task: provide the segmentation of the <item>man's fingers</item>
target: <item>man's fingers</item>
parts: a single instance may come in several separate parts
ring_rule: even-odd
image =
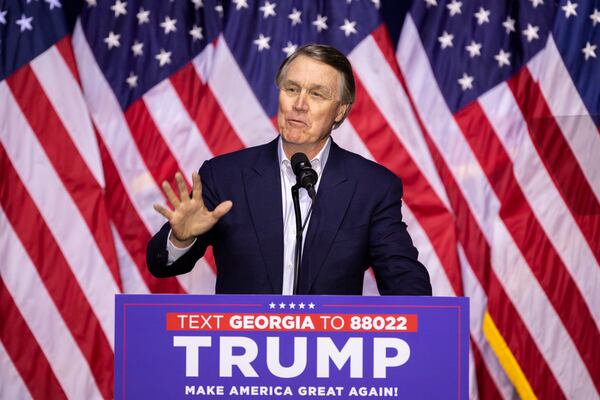
[[[198,173],[194,172],[192,175],[192,182],[193,186],[192,191],[192,196],[194,200],[201,201],[202,199],[202,190],[200,178]]]
[[[162,215],[168,220],[170,220],[172,215],[172,212],[168,209],[159,204],[154,204],[153,207],[156,211]]]
[[[180,203],[180,201],[167,181],[163,181],[162,186],[164,192],[167,197],[167,198],[174,208],[178,207]]]
[[[212,213],[214,218],[218,220],[228,212],[230,211],[233,205],[232,201],[227,200],[221,203],[214,209]]]
[[[186,185],[183,177],[181,173],[177,172],[175,175],[175,178],[177,186],[179,193],[179,197],[182,202],[186,202],[189,201],[189,194],[188,194]]]

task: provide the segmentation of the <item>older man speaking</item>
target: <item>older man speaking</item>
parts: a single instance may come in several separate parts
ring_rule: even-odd
[[[269,143],[213,158],[202,165],[199,174],[192,175],[193,189],[190,197],[181,174],[176,174],[177,194],[166,181],[162,186],[173,210],[157,204],[154,209],[169,220],[148,243],[147,262],[150,272],[157,277],[172,276],[189,272],[211,244],[217,265],[216,293],[323,294],[361,294],[365,270],[372,265],[380,294],[431,295],[431,287],[427,270],[417,259],[418,254],[402,220],[401,209],[402,185],[399,179],[386,168],[340,148],[330,137],[332,130],[342,124],[354,102],[355,88],[351,65],[343,54],[330,46],[310,44],[302,47],[284,61],[275,77],[279,92],[277,123],[280,136]],[[296,153],[305,153],[318,178],[310,189],[315,196],[310,196],[306,190],[299,190],[299,210],[307,224],[302,241],[297,241],[297,228],[291,190],[297,180],[290,161]],[[303,248],[303,255],[295,277],[294,266],[297,242]]]

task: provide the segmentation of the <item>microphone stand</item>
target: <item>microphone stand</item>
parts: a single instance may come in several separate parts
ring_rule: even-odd
[[[299,188],[302,186],[298,183],[291,187],[293,203],[295,213],[296,231],[296,244],[294,260],[294,276],[293,293],[294,295],[298,293],[299,281],[299,270],[302,250],[303,230],[302,226],[301,213],[299,201]]]
[[[291,187],[295,215],[296,229],[296,245],[294,259],[294,270],[293,295],[298,294],[299,284],[299,271],[301,260],[303,236],[303,231],[314,207],[315,198],[309,194],[311,201],[311,206],[305,221],[302,224],[301,210],[299,200],[299,190],[301,187],[300,182]]]

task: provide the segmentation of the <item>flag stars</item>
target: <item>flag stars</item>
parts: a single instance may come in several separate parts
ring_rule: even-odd
[[[286,54],[286,57],[288,57],[292,55],[297,49],[297,45],[293,44],[292,42],[288,41],[287,44],[288,45],[281,50]]]
[[[197,11],[200,8],[204,7],[203,0],[191,0],[191,1],[194,5],[194,7]]]
[[[295,8],[294,8],[290,14],[289,13],[288,17],[291,21],[293,27],[294,26],[301,23],[301,11],[300,11]]]
[[[236,6],[236,10],[238,10],[238,11],[243,8],[248,8],[247,0],[233,0],[233,1]]]
[[[490,11],[486,10],[482,7],[480,7],[477,13],[473,14],[477,20],[478,25],[482,25],[485,23],[489,23],[490,21],[489,22]]]
[[[514,32],[516,31],[515,24],[515,19],[514,19],[509,16],[508,15],[506,19],[502,24],[502,25],[505,29],[506,34],[509,34],[510,32]]]
[[[5,9],[4,11],[0,10],[0,24],[6,25],[5,24],[7,23],[6,18],[7,11]]]
[[[481,51],[482,45],[481,43],[478,43],[472,40],[470,44],[467,46],[465,48],[469,54],[470,58],[473,58],[481,55]]]
[[[160,25],[164,30],[164,34],[168,34],[171,32],[175,32],[176,30],[176,24],[177,20],[176,19],[172,19],[168,16],[166,16],[164,21],[160,23]]]
[[[132,89],[138,86],[137,85],[138,76],[136,75],[132,72],[131,71],[127,79],[126,77],[126,82],[129,86]]]
[[[218,14],[220,18],[222,18],[224,14],[224,10],[222,4],[218,4],[218,5],[214,7],[214,9]]]
[[[543,5],[544,3],[544,1],[542,0],[529,0],[532,4],[533,8],[537,8],[538,5]]]
[[[312,22],[312,26],[313,24],[317,29],[318,32],[328,29],[327,23],[326,22],[328,18],[328,17],[318,14],[316,20]]]
[[[114,12],[114,16],[117,17],[120,15],[126,15],[127,13],[126,6],[126,2],[120,0],[116,0],[116,2],[110,7],[113,12]]]
[[[424,0],[425,3],[427,8],[434,7],[438,5],[437,0]]]
[[[132,46],[131,45],[131,49],[132,51],[134,56],[139,56],[143,55],[143,48],[144,44],[136,40]]]
[[[442,35],[438,37],[438,42],[439,40],[442,49],[453,46],[453,42],[454,35],[450,34],[446,31],[444,31]]]
[[[539,39],[538,30],[539,32],[539,27],[535,26],[530,25],[532,24],[527,24],[527,28],[526,29],[522,31],[523,35],[526,36],[528,42],[530,42],[534,40],[535,39]]]
[[[16,23],[20,28],[20,32],[28,31],[32,31],[33,29],[32,25],[31,25],[33,18],[34,17],[27,17],[23,14],[22,14],[20,19],[17,20]]]
[[[465,73],[464,72],[461,78],[457,80],[458,82],[461,87],[462,91],[465,91],[473,88],[473,84],[474,78],[473,76],[470,76]]]
[[[275,7],[276,7],[276,3],[271,3],[268,1],[266,1],[263,6],[262,5],[259,9],[263,12],[263,18],[267,18],[270,16],[276,16]]]
[[[265,37],[262,33],[261,35],[260,33],[258,38],[254,40],[254,45],[255,43],[258,47],[258,51],[260,52],[266,49],[270,49],[270,47],[269,43],[271,39],[271,37]]]
[[[594,11],[589,17],[593,22],[593,26],[596,26],[597,23],[600,23],[600,12],[598,9],[594,9]]]
[[[45,0],[46,3],[48,3],[50,11],[56,7],[57,8],[61,8],[62,6],[59,0]]]
[[[504,65],[509,66],[510,64],[510,58],[511,54],[508,52],[506,52],[502,49],[500,49],[499,53],[494,56],[494,57],[497,61],[499,67],[503,67]]]
[[[461,11],[462,3],[462,2],[456,0],[452,0],[452,2],[446,5],[450,13],[450,16],[454,16],[457,14],[462,14],[462,9]]]
[[[381,6],[380,1],[381,0],[371,0],[371,1],[377,10],[379,10]]]
[[[139,11],[136,15],[136,16],[138,20],[138,25],[141,25],[145,23],[149,23],[150,10],[145,10],[142,6]]]
[[[565,5],[561,7],[564,12],[567,19],[572,15],[573,16],[577,16],[577,14],[576,9],[578,5],[577,3],[573,3],[569,0],[568,0],[566,5]]]
[[[203,39],[202,29],[203,28],[196,25],[194,25],[192,29],[189,32],[193,39],[192,40],[194,41]]]
[[[108,35],[104,40],[104,41],[107,45],[109,50],[113,48],[114,47],[120,47],[120,34],[115,34],[115,33],[111,31]]]
[[[344,31],[345,36],[348,37],[352,34],[356,34],[358,32],[357,31],[355,27],[356,25],[356,21],[352,21],[352,22],[347,19],[344,19],[344,24],[340,26],[340,30]]]
[[[171,56],[172,52],[168,52],[163,49],[160,50],[159,54],[155,55],[155,59],[159,61],[159,66],[163,66],[171,63]]]
[[[95,7],[97,4],[96,0],[86,0],[86,1],[88,8]]]
[[[592,58],[596,58],[596,54],[595,51],[597,47],[597,45],[593,45],[589,42],[586,42],[586,46],[582,49],[582,54],[583,52],[586,62],[590,57]]]

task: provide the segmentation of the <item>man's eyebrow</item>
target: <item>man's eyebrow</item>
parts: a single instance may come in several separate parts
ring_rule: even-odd
[[[324,90],[328,92],[332,92],[332,91],[328,86],[316,84],[311,86],[307,89],[314,90]],[[295,81],[291,80],[285,80],[282,85],[293,85],[301,87],[303,86],[299,83]]]

